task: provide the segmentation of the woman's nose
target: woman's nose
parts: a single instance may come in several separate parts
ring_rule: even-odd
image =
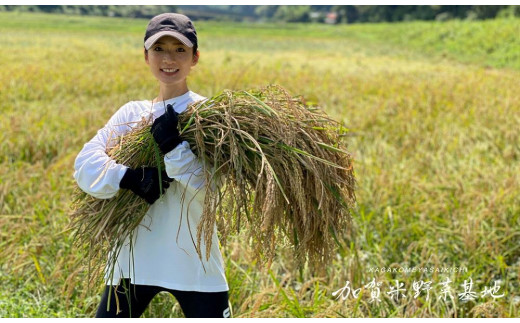
[[[172,53],[165,53],[165,55],[163,55],[163,61],[166,62],[173,62],[175,59],[175,55]]]

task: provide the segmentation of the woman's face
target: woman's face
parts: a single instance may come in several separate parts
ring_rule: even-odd
[[[176,38],[169,36],[163,36],[155,44],[151,46],[147,53],[145,53],[145,59],[150,68],[151,71],[158,81],[168,86],[186,86],[186,79],[190,72],[192,66],[194,66],[198,63],[199,53],[193,54],[193,49],[185,45]]]

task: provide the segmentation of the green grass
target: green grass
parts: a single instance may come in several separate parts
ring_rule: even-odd
[[[388,24],[356,25],[349,29],[349,34],[356,39],[364,39],[379,42],[389,43],[393,45],[408,48],[415,51],[421,52],[425,55],[445,57],[467,63],[479,64],[487,67],[520,69],[520,41],[517,36],[520,32],[520,19],[495,19],[497,20],[473,21],[427,22],[415,22],[395,24]]]
[[[200,40],[201,59],[189,78],[190,89],[210,97],[223,89],[245,89],[275,83],[318,103],[332,116],[345,122],[352,130],[348,142],[355,159],[359,203],[354,216],[354,237],[340,237],[343,247],[333,265],[322,275],[296,269],[291,252],[282,242],[270,272],[256,268],[240,237],[232,237],[222,249],[230,288],[230,299],[235,317],[518,317],[520,254],[520,198],[519,95],[518,19],[475,22],[418,22],[397,24],[332,26],[197,23]],[[0,62],[0,268],[0,317],[88,317],[94,315],[103,285],[91,292],[83,288],[85,251],[72,248],[71,232],[65,232],[73,186],[73,160],[81,148],[121,105],[130,100],[152,99],[159,90],[143,59],[142,42],[146,20],[0,13]],[[359,298],[336,299],[331,294],[344,286],[347,279],[356,290],[374,278],[383,282],[381,293],[385,296],[396,278],[406,285],[408,299],[399,303],[382,296],[382,303],[370,303],[370,291],[365,289]],[[471,303],[441,301],[439,283],[450,277],[455,294],[464,291],[460,285],[471,276],[476,293],[500,279],[503,298],[482,297]],[[148,317],[182,317],[179,306],[170,295],[159,295],[144,315]],[[442,273],[373,273],[371,267],[466,267],[468,272]],[[411,287],[414,280],[434,281],[429,300],[413,298]]]

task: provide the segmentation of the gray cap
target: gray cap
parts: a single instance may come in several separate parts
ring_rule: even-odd
[[[197,35],[192,21],[185,15],[174,13],[164,13],[154,17],[149,21],[144,38],[144,44],[146,51],[160,38],[164,36],[171,36],[179,40],[190,48],[197,44]]]

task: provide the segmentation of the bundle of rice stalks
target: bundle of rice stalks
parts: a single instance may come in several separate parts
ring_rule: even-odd
[[[202,159],[207,183],[216,184],[206,191],[203,215],[197,229],[197,252],[201,255],[201,240],[204,235],[207,256],[210,248],[213,229],[216,223],[223,242],[229,233],[246,228],[250,243],[258,260],[272,260],[277,242],[289,242],[294,246],[296,259],[302,264],[307,259],[312,266],[327,264],[335,253],[336,236],[342,236],[350,226],[350,208],[355,201],[353,168],[352,159],[340,140],[347,130],[320,110],[306,105],[302,98],[293,97],[279,86],[271,86],[258,91],[226,91],[206,101],[193,104],[178,117],[182,137],[189,142],[194,153]],[[78,190],[76,195],[75,210],[72,224],[76,229],[77,239],[80,243],[87,242],[99,253],[104,254],[109,248],[118,247],[137,226],[147,211],[147,203],[129,191],[123,190],[110,200],[97,200]],[[108,152],[117,162],[133,167],[145,165],[161,165],[163,156],[158,151],[149,132],[150,120],[145,120]]]

